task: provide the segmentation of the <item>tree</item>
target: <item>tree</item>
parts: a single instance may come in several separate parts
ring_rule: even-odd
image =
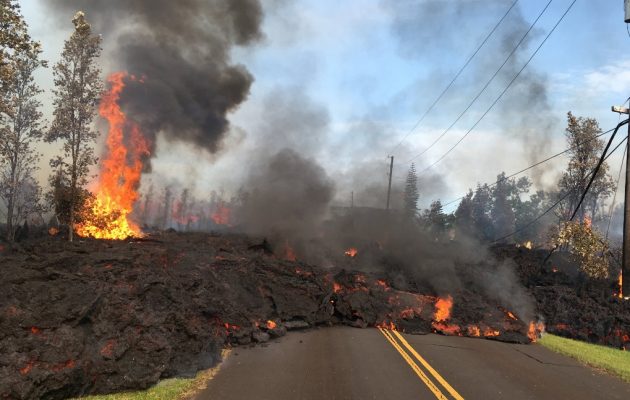
[[[406,180],[406,184],[404,192],[404,211],[406,216],[410,219],[416,216],[417,212],[417,205],[419,198],[419,194],[417,184],[417,175],[415,165],[416,164],[412,163],[408,172]]]
[[[580,265],[580,270],[590,278],[607,278],[609,275],[609,265],[607,255],[609,251],[609,245],[602,237],[601,233],[592,228],[591,222],[587,220],[583,222],[570,221],[562,224],[553,235],[550,243],[556,247],[567,247],[569,251],[576,259]]]
[[[482,185],[478,185],[472,200],[472,215],[474,223],[474,231],[477,237],[481,239],[490,240],[494,239],[494,228],[490,216],[490,212],[492,205],[492,199],[491,190],[487,184]]]
[[[455,212],[454,216],[455,220],[454,222],[455,228],[457,232],[457,236],[461,235],[466,236],[471,235],[474,229],[473,208],[473,191],[469,189],[469,191],[462,199]]]
[[[448,219],[446,214],[444,213],[442,204],[440,200],[438,200],[431,203],[430,208],[426,212],[424,216],[425,221],[428,223],[429,230],[431,234],[436,241],[442,240],[448,228]]]
[[[82,12],[77,12],[72,21],[76,29],[65,43],[61,58],[54,68],[55,84],[54,119],[46,140],[50,142],[59,141],[63,143],[64,158],[53,158],[50,164],[53,168],[62,168],[69,181],[69,234],[69,240],[72,242],[76,211],[81,204],[81,189],[86,185],[89,168],[97,162],[93,147],[98,134],[92,126],[96,111],[96,106],[103,89],[97,60],[101,52],[101,36],[94,35]]]
[[[40,111],[41,103],[36,97],[43,92],[34,81],[33,72],[47,63],[39,59],[41,51],[39,44],[34,44],[25,50],[16,51],[11,60],[13,74],[5,86],[3,93],[3,102],[11,112],[0,113],[0,198],[5,204],[7,211],[6,217],[7,227],[6,237],[9,242],[14,240],[17,226],[32,213],[41,210],[39,195],[41,190],[33,177],[40,155],[34,150],[34,146],[43,136],[41,124],[42,115]]]
[[[565,211],[564,220],[568,219],[578,203],[589,182],[591,173],[595,168],[600,158],[604,148],[604,141],[597,137],[602,133],[597,121],[591,118],[576,117],[569,111],[568,116],[568,124],[566,130],[566,135],[569,147],[570,161],[559,182],[560,196],[569,195],[562,206]],[[586,215],[590,213],[590,218],[595,221],[598,216],[598,208],[601,202],[608,198],[612,194],[614,183],[609,173],[609,166],[604,161],[592,185],[578,214],[579,220],[584,221]]]
[[[15,71],[12,59],[15,53],[23,52],[29,50],[33,44],[27,32],[27,26],[20,12],[20,7],[17,1],[11,0],[0,0],[0,91],[4,94],[13,84]],[[14,111],[11,106],[6,101],[7,99],[3,96],[0,100],[0,112],[10,114]]]

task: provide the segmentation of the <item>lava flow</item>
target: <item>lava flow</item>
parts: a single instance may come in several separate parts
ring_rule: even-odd
[[[140,181],[143,165],[143,161],[149,154],[149,147],[137,124],[127,119],[119,104],[120,96],[125,87],[124,78],[135,79],[124,72],[119,72],[111,75],[108,79],[111,89],[103,95],[99,108],[99,114],[109,122],[109,129],[106,141],[107,151],[101,165],[100,177],[95,192],[94,198],[90,199],[82,222],[75,227],[79,236],[103,239],[115,239],[120,240],[134,236],[141,236],[141,231],[138,226],[129,219],[134,204],[139,196],[137,191]]]

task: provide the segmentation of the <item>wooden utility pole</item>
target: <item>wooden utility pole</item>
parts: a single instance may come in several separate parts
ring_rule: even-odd
[[[390,158],[389,178],[388,189],[387,198],[386,209],[389,210],[390,206],[391,187],[392,183],[392,177],[393,169],[394,157],[393,154]]]
[[[626,166],[625,183],[623,235],[622,252],[622,266],[621,277],[622,281],[620,297],[629,296],[630,294],[630,148],[627,140],[626,145]],[[613,106],[612,111],[621,114],[625,114],[630,116],[630,110],[622,106]],[[628,124],[628,134],[630,139],[630,124]],[[630,0],[626,0],[626,5],[630,4]],[[627,7],[626,11],[630,11]]]

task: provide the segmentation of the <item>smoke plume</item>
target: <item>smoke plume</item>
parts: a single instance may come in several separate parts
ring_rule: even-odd
[[[162,134],[168,141],[181,140],[211,152],[218,151],[229,124],[226,116],[247,98],[253,78],[244,66],[231,64],[230,51],[234,45],[249,45],[261,38],[262,6],[258,0],[233,0],[222,2],[195,0],[110,0],[106,1],[46,0],[45,4],[60,15],[60,19],[69,19],[75,10],[84,10],[96,33],[104,34],[107,58],[113,69],[125,70],[140,79],[128,81],[122,100],[123,110],[142,126],[143,132],[155,145],[157,135]]]

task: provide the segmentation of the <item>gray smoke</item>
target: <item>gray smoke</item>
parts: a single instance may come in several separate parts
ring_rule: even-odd
[[[293,246],[301,244],[315,236],[328,212],[330,203],[334,196],[335,186],[325,172],[313,159],[308,159],[291,149],[283,149],[263,163],[258,170],[253,170],[245,186],[248,192],[239,211],[238,219],[246,232],[257,235],[266,235],[278,240],[290,240]]]
[[[218,151],[229,124],[226,116],[247,98],[253,78],[244,66],[230,64],[230,51],[233,46],[251,44],[262,36],[260,29],[263,17],[261,3],[257,0],[233,0],[222,2],[195,0],[119,0],[97,1],[67,0],[44,0],[45,4],[65,21],[77,10],[84,10],[96,33],[102,33],[105,38],[112,67],[143,79],[129,80],[122,98],[123,108],[129,116],[141,124],[144,134],[154,142],[159,132],[167,139],[185,141],[211,152]]]
[[[383,7],[393,16],[392,30],[399,39],[399,52],[406,57],[430,61],[436,70],[427,72],[427,80],[423,79],[413,91],[426,94],[424,101],[417,108],[423,112],[449,81],[458,69],[481,42],[514,0],[467,1],[453,0],[405,0],[394,2],[382,2]],[[547,89],[547,76],[530,64],[519,77],[485,120],[497,122],[503,129],[502,135],[521,141],[526,150],[524,163],[535,163],[549,146],[552,135],[558,132],[558,119],[552,116]],[[532,22],[525,19],[519,4],[510,11],[508,16],[447,94],[438,105],[438,110],[461,110],[466,107],[521,39]],[[529,34],[481,98],[476,102],[468,116],[464,117],[456,127],[467,130],[487,108],[512,79],[525,63],[543,38],[544,31],[537,25]],[[434,123],[437,116],[444,118],[438,126],[449,125],[455,117],[449,112],[438,112],[434,110],[424,125]],[[542,189],[542,179],[545,169],[535,169],[532,174],[535,186]],[[465,140],[481,140],[473,134]],[[495,167],[488,162],[489,169]]]

